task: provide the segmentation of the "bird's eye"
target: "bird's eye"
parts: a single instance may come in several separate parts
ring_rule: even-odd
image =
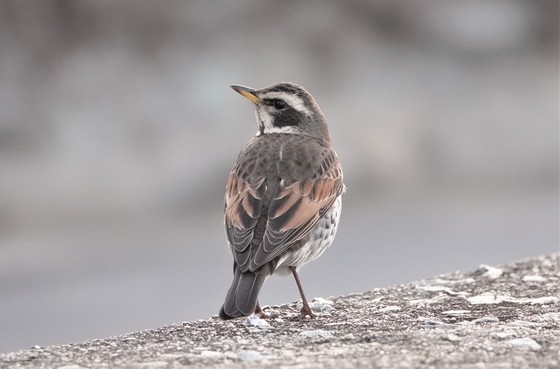
[[[280,110],[285,108],[286,107],[286,103],[282,100],[274,100],[274,102],[273,104],[276,109]]]

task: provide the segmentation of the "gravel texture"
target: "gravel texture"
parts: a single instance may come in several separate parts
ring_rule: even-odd
[[[61,369],[100,368],[268,368],[500,368],[560,368],[560,260],[559,253],[496,267],[484,265],[471,272],[458,272],[412,283],[347,296],[315,299],[311,307],[318,313],[316,319],[300,319],[297,303],[265,308],[270,317],[263,319],[254,316],[225,322],[215,316],[207,320],[185,322],[152,330],[61,346],[39,347],[0,355],[0,368],[57,368]]]

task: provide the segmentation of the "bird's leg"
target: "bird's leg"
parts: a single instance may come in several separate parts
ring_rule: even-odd
[[[256,307],[254,311],[254,314],[258,316],[260,319],[264,314],[264,313],[261,307],[260,306],[259,302],[257,300],[257,304]]]
[[[301,317],[305,319],[305,316],[309,316],[310,318],[314,318],[315,316],[312,311],[308,303],[303,290],[298,274],[295,267],[291,266],[289,267],[295,279],[302,301],[303,306],[301,310]]]
[[[261,319],[271,318],[271,314],[264,311],[260,306],[259,302],[257,300],[257,304],[256,307],[253,313]]]

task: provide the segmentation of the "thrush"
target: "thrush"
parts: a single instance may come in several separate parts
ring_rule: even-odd
[[[314,98],[302,87],[292,83],[279,83],[259,90],[237,85],[231,86],[234,90],[254,103],[258,132],[241,151],[227,181],[225,199],[225,222],[226,236],[233,255],[233,280],[219,314],[220,319],[230,319],[261,311],[258,301],[258,295],[266,279],[274,273],[283,274],[293,273],[302,301],[301,317],[314,317],[306,298],[297,272],[301,266],[319,257],[332,243],[336,233],[341,212],[342,196],[344,189],[342,168],[332,144],[325,118]]]

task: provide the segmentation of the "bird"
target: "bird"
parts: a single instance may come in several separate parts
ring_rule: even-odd
[[[239,85],[230,87],[254,104],[258,130],[256,134],[241,151],[228,177],[226,186],[224,220],[226,236],[233,258],[233,279],[218,317],[223,320],[263,313],[258,301],[258,295],[267,278],[273,274],[293,275],[302,300],[301,319],[315,317],[305,296],[298,272],[301,266],[319,257],[331,245],[337,232],[342,206],[342,195],[345,189],[341,164],[333,147],[325,117],[312,95],[299,85],[288,82],[281,82],[259,90]]]

